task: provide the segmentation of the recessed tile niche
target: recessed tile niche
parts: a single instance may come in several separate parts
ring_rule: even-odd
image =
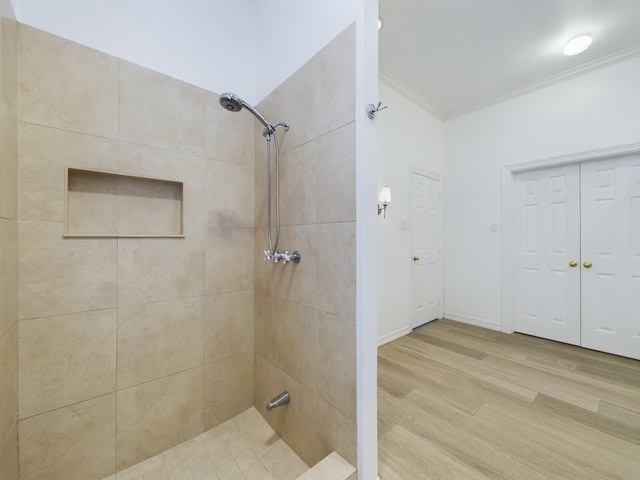
[[[103,171],[67,168],[66,181],[65,222],[64,237],[184,237],[183,222],[183,186],[182,182]]]

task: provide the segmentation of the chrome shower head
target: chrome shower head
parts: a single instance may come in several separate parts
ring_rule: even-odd
[[[241,110],[243,106],[244,101],[234,94],[228,92],[221,95],[219,100],[222,107],[231,112],[237,112]]]
[[[269,135],[275,132],[275,127],[268,122],[254,107],[250,105],[233,93],[228,92],[220,95],[220,103],[222,107],[231,112],[237,112],[244,108],[250,111],[265,127],[265,135]]]

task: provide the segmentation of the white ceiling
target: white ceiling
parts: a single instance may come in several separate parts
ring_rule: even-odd
[[[382,78],[409,94],[441,119],[448,119],[584,71],[640,53],[640,0],[379,0],[379,10],[385,24],[379,34],[380,46],[379,60]],[[590,32],[594,40],[592,46],[584,53],[570,58],[562,54],[562,48],[567,40],[583,32]]]

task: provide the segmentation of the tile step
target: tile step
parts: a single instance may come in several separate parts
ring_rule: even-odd
[[[356,471],[355,468],[336,452],[333,452],[319,462],[298,478],[298,480],[346,480]]]

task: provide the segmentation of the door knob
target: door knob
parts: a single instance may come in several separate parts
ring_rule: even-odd
[[[569,264],[569,266],[573,268],[574,267],[576,267],[578,263],[576,262],[578,261],[570,261]]]
[[[413,261],[416,262],[420,260],[420,257],[416,256],[413,256]]]
[[[584,262],[583,264],[584,268],[587,268],[588,269],[592,267],[592,263],[590,262]]]

